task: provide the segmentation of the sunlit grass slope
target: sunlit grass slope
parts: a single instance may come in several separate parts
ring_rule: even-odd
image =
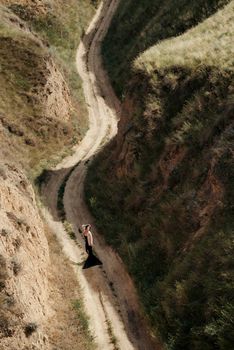
[[[119,96],[124,95],[125,85],[129,79],[132,63],[138,54],[160,41],[181,34],[201,21],[208,17],[218,9],[229,2],[230,0],[170,0],[161,1],[159,0],[140,0],[136,1],[128,0],[121,0],[120,4],[109,31],[104,42],[103,49],[104,62],[109,74],[115,89]]]
[[[42,4],[45,4],[44,11],[40,11],[36,13],[33,7],[16,0],[12,0],[7,2],[10,3],[8,7],[21,18],[27,22],[34,31],[39,33],[41,38],[45,40],[45,44],[49,45],[49,50],[53,57],[57,58],[58,62],[63,69],[71,89],[74,100],[79,103],[80,107],[84,109],[82,105],[83,99],[83,95],[81,81],[77,73],[75,65],[75,58],[77,47],[82,36],[100,1],[98,0],[93,1],[91,0],[73,0],[65,1],[59,0],[47,2],[42,0]],[[80,119],[80,123],[84,122],[83,114]]]
[[[216,14],[205,21],[198,26],[190,30],[183,35],[173,39],[164,40],[163,42],[156,45],[145,51],[135,62],[134,68],[142,68],[146,70],[149,75],[156,69],[161,69],[170,66],[182,66],[190,68],[200,66],[198,65],[215,66],[221,69],[232,69],[234,65],[233,53],[234,55],[233,38],[234,27],[233,16],[233,1],[226,7],[225,11],[220,11]]]
[[[147,83],[152,92],[147,95],[149,100],[145,100],[146,108],[155,122],[153,127],[157,128],[159,122],[157,118],[162,116],[168,107],[166,128],[169,132],[167,142],[172,142],[179,144],[185,142],[194,146],[208,141],[212,127],[217,128],[221,123],[225,128],[225,121],[227,117],[226,111],[221,108],[222,104],[232,107],[233,101],[233,86],[232,82],[234,66],[234,48],[233,44],[234,34],[234,24],[233,17],[234,3],[233,1],[225,8],[198,26],[179,37],[165,41],[151,48],[141,55],[134,63],[135,74],[140,74]],[[172,99],[181,88],[185,89],[181,101]],[[157,89],[163,90],[169,88],[161,99],[157,99]]]

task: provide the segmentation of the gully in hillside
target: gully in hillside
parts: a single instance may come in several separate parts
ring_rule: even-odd
[[[87,225],[82,225],[82,229],[84,229],[79,231],[83,232],[83,233],[85,241],[85,249],[88,255],[88,257],[84,264],[83,269],[85,269],[98,265],[102,265],[102,263],[93,253],[93,236],[91,232],[91,225],[89,224],[85,224]]]

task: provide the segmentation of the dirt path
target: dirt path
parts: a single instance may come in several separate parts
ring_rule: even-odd
[[[64,159],[54,170],[49,180],[43,188],[43,193],[50,211],[44,208],[43,213],[51,229],[56,233],[65,253],[73,264],[79,282],[82,286],[86,311],[90,318],[90,328],[95,337],[98,349],[107,350],[112,349],[129,350],[133,349],[146,350],[159,349],[151,337],[145,321],[141,314],[137,296],[134,286],[121,260],[113,250],[106,245],[101,235],[97,231],[90,215],[84,203],[83,192],[84,179],[86,174],[88,161],[95,155],[104,144],[116,134],[118,116],[120,109],[120,104],[112,89],[107,76],[102,67],[100,51],[100,44],[107,30],[112,17],[118,4],[119,0],[108,0],[101,4],[80,45],[77,54],[77,69],[83,81],[84,92],[88,108],[90,128],[81,143],[76,147],[73,155]],[[83,246],[84,242],[78,231],[80,224],[87,223],[92,223],[95,243],[95,250],[103,262],[103,267],[97,267],[82,271],[82,263],[86,257]],[[64,194],[64,205],[67,221],[71,223],[78,239],[76,243],[70,239],[58,217],[56,208],[58,192],[65,177],[70,171],[71,173],[67,181]],[[72,172],[71,168],[77,165]]]

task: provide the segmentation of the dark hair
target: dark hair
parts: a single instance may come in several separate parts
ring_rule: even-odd
[[[91,225],[89,224],[88,223],[85,227],[85,229],[90,228],[91,228]]]

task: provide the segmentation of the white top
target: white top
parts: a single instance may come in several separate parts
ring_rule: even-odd
[[[90,230],[85,228],[87,225],[88,224],[83,224],[85,225],[82,225],[84,236],[86,236],[88,241],[89,246],[93,246],[93,236]]]

